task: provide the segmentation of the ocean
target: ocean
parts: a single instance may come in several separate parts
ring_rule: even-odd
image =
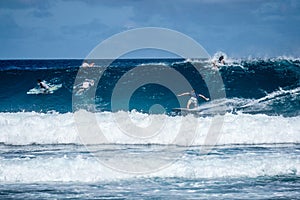
[[[7,199],[298,199],[300,195],[300,60],[296,58],[278,57],[265,59],[227,59],[225,65],[215,66],[208,60],[186,59],[140,59],[92,60],[96,66],[89,68],[82,68],[83,59],[21,60],[0,60],[0,199]],[[192,90],[211,99],[206,101],[199,97],[199,108],[187,111],[174,110],[174,108],[185,107],[189,97],[176,95]],[[30,90],[36,87],[38,78],[53,86],[62,84],[56,91],[37,94],[26,94]],[[87,88],[82,87],[84,80],[90,82]]]

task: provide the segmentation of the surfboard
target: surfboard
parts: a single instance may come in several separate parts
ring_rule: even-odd
[[[171,110],[178,112],[184,111],[185,112],[199,112],[200,110],[198,107],[196,108],[189,109],[187,108],[174,108]]]
[[[26,93],[30,95],[33,94],[53,94],[54,92],[62,87],[62,84],[57,84],[59,85],[49,85],[49,89],[47,90],[46,90],[43,88],[38,88],[36,87],[31,89]]]

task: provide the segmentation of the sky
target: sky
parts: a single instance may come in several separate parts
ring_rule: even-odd
[[[99,43],[116,34],[136,28],[151,27],[160,27],[178,31],[192,38],[205,48],[209,54],[213,55],[217,52],[225,52],[228,56],[237,58],[250,57],[266,57],[291,56],[299,58],[300,50],[300,0],[295,0],[0,0],[0,59],[53,58],[85,58]],[[143,58],[143,52],[135,56]]]

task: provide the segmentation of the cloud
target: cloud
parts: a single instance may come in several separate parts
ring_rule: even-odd
[[[61,50],[62,46],[73,47],[68,51],[68,55],[80,55],[80,52],[86,52],[95,45],[116,33],[133,28],[152,26],[174,29],[188,35],[213,52],[221,49],[229,54],[234,52],[241,53],[241,49],[251,49],[254,44],[260,44],[256,52],[275,49],[279,46],[283,46],[291,40],[295,41],[294,47],[300,45],[299,37],[300,9],[300,0],[268,0],[264,1],[256,0],[173,0],[166,1],[158,0],[128,0],[124,1],[116,0],[0,0],[0,40],[5,42],[7,46],[15,39],[23,40],[18,44],[19,52],[31,50],[34,58],[36,51],[27,48],[28,44],[35,49],[41,46],[45,47],[39,54],[55,55],[55,51],[60,57],[64,57],[66,49]]]
[[[25,16],[27,17],[44,18],[53,16],[53,15],[50,11],[51,8],[55,6],[56,2],[55,0],[51,1],[47,0],[3,0],[1,1],[0,2],[0,9],[2,12],[7,14],[16,18],[20,17],[19,14],[23,14],[25,13],[29,16]]]
[[[12,16],[10,15],[4,14],[6,15],[0,15],[0,35],[2,39],[18,39],[26,37],[29,37],[33,32],[31,29],[18,25]]]
[[[300,15],[299,11],[300,9],[300,5],[299,1],[288,0],[284,1],[276,0],[274,1],[267,1],[263,2],[252,12],[255,16],[256,17],[263,21],[276,22],[282,23],[283,20],[293,20],[298,19]]]
[[[102,32],[108,28],[108,26],[102,23],[98,20],[96,19],[94,19],[88,23],[83,24],[71,25],[66,25],[61,27],[61,29],[62,33],[67,35],[70,36],[74,36],[79,35],[83,37],[87,37],[93,35],[98,34]]]
[[[40,18],[45,18],[53,16],[53,14],[51,12],[38,10],[35,10],[30,13],[33,17]]]
[[[1,0],[0,3],[0,9],[26,9],[37,8],[41,10],[45,10],[55,5],[56,0]]]

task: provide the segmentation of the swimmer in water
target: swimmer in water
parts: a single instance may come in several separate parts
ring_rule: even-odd
[[[85,79],[85,80],[78,88],[80,89],[75,93],[78,95],[80,95],[81,94],[92,86],[94,86],[94,80],[90,79]],[[77,87],[74,87],[75,90]]]

